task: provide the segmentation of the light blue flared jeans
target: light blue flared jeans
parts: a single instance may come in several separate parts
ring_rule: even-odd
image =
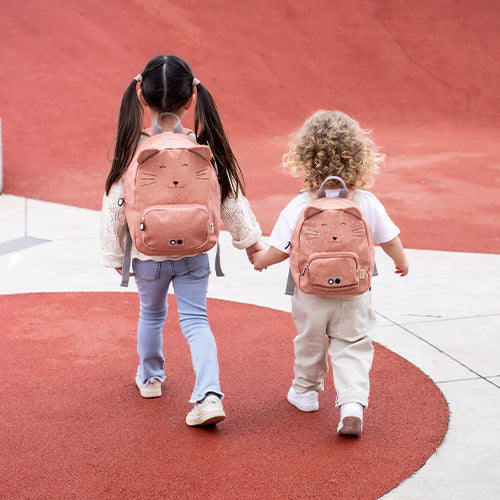
[[[163,382],[165,378],[163,348],[163,330],[168,311],[167,294],[171,282],[176,296],[180,326],[183,334],[189,344],[196,381],[190,402],[200,402],[210,391],[222,395],[219,382],[219,370],[216,343],[208,323],[206,303],[208,280],[210,272],[208,254],[200,254],[193,257],[188,257],[178,260],[155,261],[134,259],[132,265],[140,298],[140,314],[137,335],[137,350],[140,362],[139,371],[139,380],[145,386],[150,379],[155,378]]]

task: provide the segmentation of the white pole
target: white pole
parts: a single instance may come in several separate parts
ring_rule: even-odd
[[[3,180],[2,161],[2,136],[1,131],[2,133],[1,126],[1,117],[0,119],[0,195],[3,191]]]

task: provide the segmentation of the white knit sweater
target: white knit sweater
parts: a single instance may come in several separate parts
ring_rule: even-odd
[[[126,232],[126,222],[123,206],[118,206],[118,200],[123,197],[123,177],[112,186],[108,195],[104,195],[100,221],[101,262],[104,266],[117,268],[122,267]],[[233,245],[239,249],[245,249],[257,242],[262,234],[261,229],[250,207],[248,200],[240,192],[237,197],[231,196],[224,202],[221,208],[221,218],[226,228],[232,236]],[[132,245],[131,257],[143,260],[153,260],[160,261],[169,259],[176,260],[183,257],[170,257],[147,256],[141,253]]]

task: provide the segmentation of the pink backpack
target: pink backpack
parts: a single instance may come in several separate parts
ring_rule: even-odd
[[[304,293],[330,297],[343,297],[359,295],[370,289],[374,266],[374,246],[371,228],[352,198],[357,196],[354,191],[349,191],[341,178],[332,176],[325,179],[318,191],[317,198],[311,201],[302,212],[292,235],[290,246],[290,273],[293,280],[289,279],[286,293],[293,294],[293,283]],[[344,185],[338,198],[325,197],[324,183],[333,179],[337,180]]]
[[[184,133],[161,133],[150,137],[140,144],[131,163],[126,171],[124,179],[124,210],[129,233],[126,244],[122,274],[122,286],[127,286],[130,263],[130,247],[132,241],[139,252],[149,256],[190,256],[206,252],[217,244],[220,226],[220,190],[217,174],[211,163],[212,152],[208,146],[198,144]]]

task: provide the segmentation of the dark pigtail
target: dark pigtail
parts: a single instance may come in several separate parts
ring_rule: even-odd
[[[194,120],[195,133],[200,144],[208,144],[216,161],[218,177],[221,190],[221,201],[224,202],[230,194],[237,195],[239,189],[244,196],[244,190],[243,175],[231,148],[217,110],[216,104],[208,90],[200,83],[197,86],[197,97]]]
[[[140,138],[143,120],[143,108],[137,95],[136,88],[137,83],[134,79],[127,88],[123,95],[119,114],[117,135],[111,169],[105,183],[105,189],[106,195],[108,195],[112,185],[122,177],[134,155]]]

